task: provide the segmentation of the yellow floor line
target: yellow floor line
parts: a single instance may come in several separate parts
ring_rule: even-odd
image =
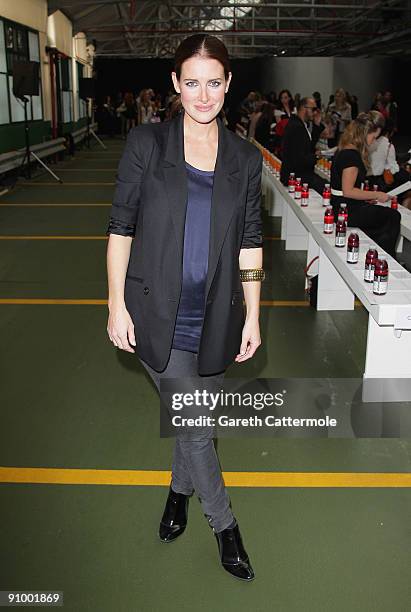
[[[72,236],[40,235],[0,235],[0,240],[107,240],[108,236]]]
[[[71,305],[107,305],[107,299],[87,299],[51,298],[0,298],[0,304],[15,304],[34,305],[38,304]],[[308,307],[310,306],[308,301],[300,300],[260,300],[260,306],[287,307]],[[355,303],[356,306],[363,306],[360,301],[356,300]]]
[[[304,300],[260,300],[260,306],[272,306],[283,307],[288,306],[307,307],[309,306],[309,302]]]
[[[241,487],[347,487],[357,487],[361,488],[372,487],[384,488],[389,487],[411,487],[411,473],[337,472],[222,472],[226,486]],[[0,482],[5,483],[71,484],[106,485],[121,485],[168,486],[170,482],[171,471],[143,470],[109,470],[87,469],[42,468],[0,467]]]
[[[281,237],[277,236],[265,236],[264,235],[263,240],[268,240],[277,241],[281,240]]]
[[[30,203],[8,202],[4,202],[0,201],[0,206],[7,207],[107,207],[107,206],[111,207],[112,203],[111,202],[105,203]]]

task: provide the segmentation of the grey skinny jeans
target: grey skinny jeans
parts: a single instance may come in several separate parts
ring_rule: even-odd
[[[171,486],[174,492],[192,495],[195,491],[201,503],[203,511],[208,520],[211,527],[217,532],[227,528],[234,521],[234,516],[231,510],[231,502],[223,481],[219,462],[213,440],[212,428],[204,428],[195,435],[191,434],[176,435],[172,468],[172,479]],[[170,356],[166,369],[159,373],[140,358],[140,361],[151,377],[160,393],[160,379],[165,377],[170,378],[188,377],[198,378],[199,385],[204,384],[204,379],[216,382],[224,378],[225,372],[209,376],[199,376],[197,372],[197,353],[172,348]]]

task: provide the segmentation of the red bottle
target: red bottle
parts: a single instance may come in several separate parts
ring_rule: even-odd
[[[347,263],[357,263],[359,259],[359,237],[357,233],[350,233],[347,244]]]
[[[373,293],[378,295],[382,295],[386,294],[387,290],[388,280],[388,262],[384,259],[377,259],[375,262],[375,266],[373,284]]]
[[[304,183],[302,188],[301,197],[301,206],[304,207],[308,206],[309,202],[309,188],[307,183]]]
[[[324,188],[322,196],[323,200],[322,199],[323,206],[329,206],[330,204],[331,192],[330,188],[330,184],[326,183],[324,187]]]
[[[335,246],[338,247],[345,247],[346,243],[346,223],[343,216],[342,215],[338,215],[338,219],[336,223],[335,232]]]
[[[294,197],[296,200],[301,200],[302,188],[301,182],[301,178],[296,178],[295,182],[295,186]]]
[[[288,187],[288,192],[292,194],[295,192],[295,173],[291,173],[289,174]]]
[[[342,215],[343,216],[346,223],[348,223],[348,217],[347,204],[345,203],[341,203],[340,206],[339,213],[338,211],[338,216]]]
[[[378,258],[378,251],[374,248],[370,248],[367,252],[365,261],[364,280],[367,282],[372,283],[374,279],[375,263]]]
[[[325,212],[324,219],[324,228],[323,232],[326,234],[331,234],[333,233],[334,225],[334,215],[332,207],[327,207]]]
[[[398,210],[398,201],[396,196],[393,196],[391,199],[391,208],[395,210]]]
[[[369,191],[369,181],[367,180],[365,180],[364,186],[364,190],[367,191]]]

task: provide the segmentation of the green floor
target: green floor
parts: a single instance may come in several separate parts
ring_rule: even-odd
[[[229,493],[257,579],[249,584],[236,581],[220,567],[215,539],[207,525],[197,497],[191,498],[189,524],[184,535],[172,545],[161,544],[156,535],[167,492],[164,486],[65,485],[4,483],[0,485],[1,540],[0,590],[63,590],[66,612],[202,611],[355,612],[407,612],[410,608],[410,488],[289,488],[229,487]],[[0,304],[0,331],[2,339],[1,390],[0,467],[90,468],[104,470],[170,470],[173,439],[158,438],[158,401],[155,389],[136,357],[113,348],[106,335],[107,305],[79,304]],[[252,360],[229,367],[229,377],[361,377],[364,369],[367,314],[360,306],[353,312],[320,312],[304,306],[261,306],[262,345]],[[96,146],[52,167],[65,181],[64,185],[20,185],[0,200],[0,236],[104,236],[114,185],[73,185],[69,183],[113,183],[124,141],[112,140],[105,151]],[[106,240],[27,240],[0,240],[0,299],[15,298],[86,299],[106,300]],[[220,438],[217,445],[223,471],[314,472],[410,472],[411,441],[395,439],[315,440]],[[285,252],[283,241],[265,241],[264,262],[268,279],[263,288],[262,299],[303,301],[305,252]],[[264,216],[265,236],[279,236],[279,222]],[[48,204],[94,203],[108,206],[44,206]],[[50,183],[54,180],[43,172],[32,180]]]

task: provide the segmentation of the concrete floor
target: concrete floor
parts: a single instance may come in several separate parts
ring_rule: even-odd
[[[107,338],[106,230],[117,165],[124,141],[108,139],[106,152],[95,145],[52,167],[65,180],[62,186],[43,173],[0,199],[0,329],[3,348],[1,359],[0,495],[1,527],[0,590],[62,590],[66,612],[202,611],[357,612],[407,612],[410,608],[410,487],[394,485],[390,475],[410,473],[411,439],[218,439],[218,452],[224,473],[249,472],[248,486],[229,486],[229,494],[257,578],[250,584],[234,580],[220,566],[216,543],[195,496],[190,501],[189,524],[183,537],[166,547],[156,537],[165,500],[174,440],[158,437],[158,398],[152,383],[134,355],[115,350]],[[261,330],[263,343],[252,360],[228,370],[228,377],[343,377],[361,378],[364,367],[367,314],[360,305],[352,312],[317,312],[303,303],[305,252],[285,252],[281,240],[265,240],[264,265],[269,279],[263,285],[262,300],[288,301],[298,305],[261,306]],[[284,474],[313,474],[313,486],[253,486],[253,473]],[[340,486],[338,473],[381,473],[379,486]],[[279,222],[264,215],[264,235],[279,237]],[[329,473],[328,486],[315,486],[315,473]],[[126,484],[122,473],[135,475],[137,484]],[[108,473],[112,484],[103,484]]]

